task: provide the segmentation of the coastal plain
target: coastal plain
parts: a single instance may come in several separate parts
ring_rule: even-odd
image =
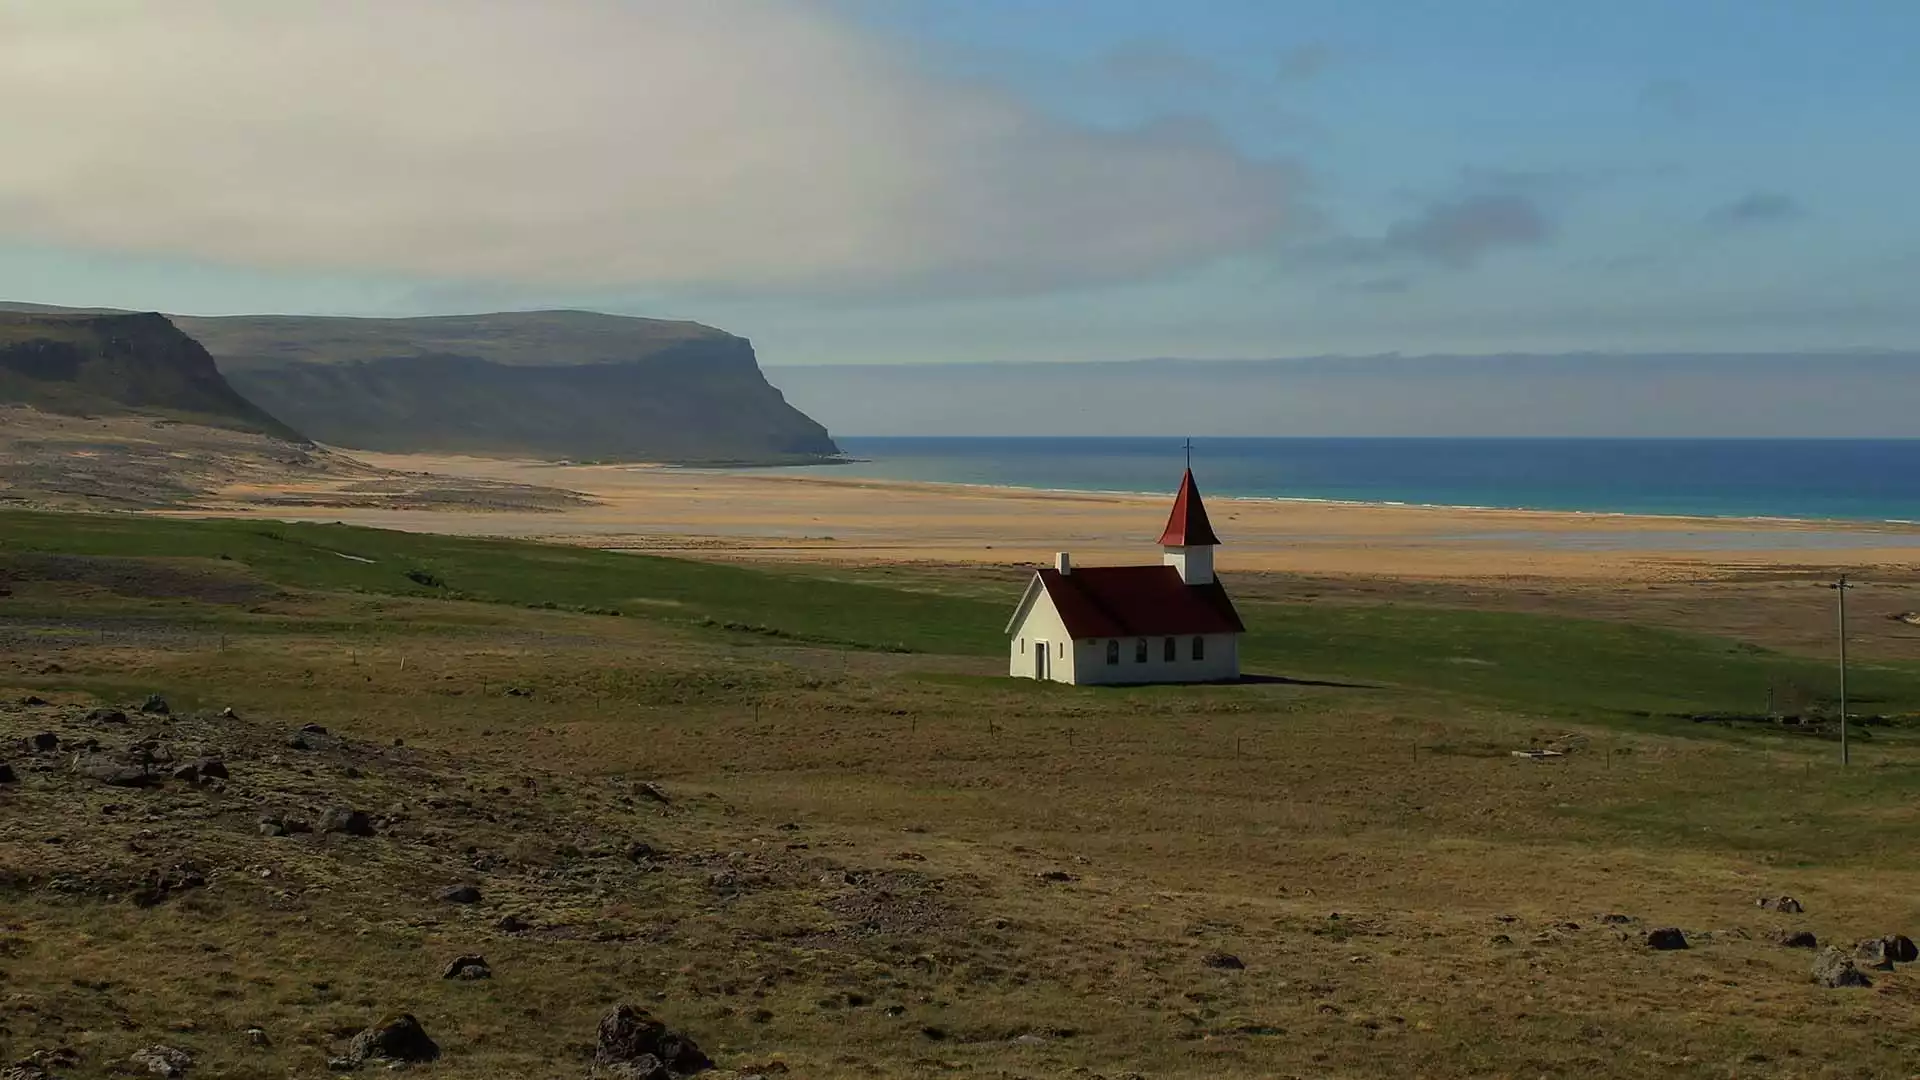
[[[412,1013],[440,1047],[423,1074],[487,1078],[587,1076],[598,1016],[627,1001],[695,1039],[726,1077],[1904,1076],[1920,1049],[1920,967],[1857,960],[1868,985],[1829,987],[1810,975],[1819,949],[1920,931],[1920,879],[1907,858],[1920,838],[1920,632],[1911,540],[1896,527],[1632,518],[1211,499],[1224,577],[1248,623],[1243,684],[1084,689],[1007,680],[1001,626],[1031,567],[1064,548],[1085,564],[1153,559],[1164,498],[963,488],[801,475],[354,454],[353,470],[291,478],[207,473],[198,493],[134,514],[0,511],[0,828],[0,1056],[57,1075],[98,1075],[160,1045],[190,1056],[193,1076],[318,1075],[385,1015]],[[1850,765],[1839,765],[1831,576],[1855,571]],[[405,502],[368,500],[360,465],[408,491]],[[441,977],[479,955],[491,978]]]

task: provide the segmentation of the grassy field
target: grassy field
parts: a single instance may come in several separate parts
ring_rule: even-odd
[[[795,1076],[1880,1076],[1912,1072],[1920,981],[1904,966],[1858,991],[1813,986],[1809,953],[1771,940],[1787,928],[1844,943],[1917,925],[1920,750],[1903,720],[1864,727],[1844,773],[1830,739],[1763,725],[1700,724],[1673,714],[1761,708],[1769,680],[1825,688],[1826,662],[1740,641],[1588,619],[1400,604],[1248,604],[1250,668],[1295,680],[1199,688],[1075,689],[998,679],[1005,611],[991,576],[845,577],[332,527],[0,514],[0,702],[0,731],[20,782],[0,787],[0,1061],[66,1048],[89,1076],[156,1042],[189,1050],[203,1076],[310,1075],[383,1011],[412,1011],[445,1050],[438,1074],[488,1078],[584,1075],[596,1016],[618,1000],[647,1006],[741,1076],[781,1063]],[[106,787],[72,769],[72,746],[90,737],[112,752],[150,740],[181,759],[217,752],[233,772],[222,786]],[[1855,674],[1873,713],[1920,708],[1916,668],[1890,659]],[[377,835],[259,835],[261,816],[319,818],[334,806],[367,809]],[[85,710],[165,693],[174,715],[109,725]],[[204,880],[142,907],[141,884],[189,864]],[[496,976],[480,984],[438,978],[446,959],[484,952]],[[1671,924],[1689,933],[1688,951],[1648,951],[1639,933]],[[1806,904],[1803,916],[1758,909],[1756,897],[1786,893]],[[479,905],[441,903],[439,888],[477,883]],[[59,754],[12,747],[39,730],[64,740]],[[1538,763],[1511,751],[1551,744],[1566,756]]]

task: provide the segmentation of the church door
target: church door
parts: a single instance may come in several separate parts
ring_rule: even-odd
[[[1049,678],[1049,645],[1045,642],[1036,642],[1034,649],[1034,679],[1045,680]]]

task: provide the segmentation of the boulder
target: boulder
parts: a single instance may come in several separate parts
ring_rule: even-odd
[[[644,1077],[648,1080],[670,1080],[674,1077],[689,1076],[713,1067],[713,1063],[690,1038],[671,1030],[646,1010],[629,1004],[620,1004],[600,1020],[594,1062],[596,1075],[610,1077]]]
[[[96,708],[88,712],[85,717],[89,723],[111,725],[124,725],[129,722],[125,712],[119,709],[111,708]]]
[[[41,732],[32,736],[30,741],[34,751],[40,753],[49,753],[57,751],[60,747],[61,741],[58,735],[52,732]]]
[[[4,762],[0,762],[0,784],[10,784],[17,783],[18,778],[16,772],[10,764]]]
[[[328,730],[325,726],[315,723],[308,723],[302,725],[299,730],[302,734],[310,735],[325,736],[329,734]]]
[[[272,1045],[271,1037],[264,1029],[257,1027],[249,1027],[243,1033],[249,1044],[256,1047],[268,1047]]]
[[[1870,987],[1872,982],[1867,975],[1860,971],[1853,958],[1838,948],[1828,947],[1818,955],[1811,969],[1812,980],[1820,985],[1831,988],[1852,987]]]
[[[170,715],[170,705],[161,695],[155,694],[149,696],[139,707],[139,711],[144,714],[155,715]]]
[[[1644,936],[1644,944],[1649,948],[1657,950],[1675,950],[1689,948],[1685,934],[1680,929],[1672,927],[1649,929]]]
[[[375,830],[370,816],[365,811],[342,808],[327,811],[321,822],[320,831],[324,833],[338,833],[353,836],[367,837],[375,835]]]
[[[207,757],[199,760],[196,765],[201,778],[229,779],[229,771],[223,760],[216,757]]]
[[[20,699],[20,704],[24,707],[44,707],[50,704],[48,701],[35,695],[28,695]]]
[[[123,765],[106,759],[83,759],[76,763],[76,770],[84,777],[109,786],[129,788],[143,788],[153,786],[159,782],[157,777],[144,768]]]
[[[1800,901],[1790,896],[1782,896],[1775,897],[1771,896],[1761,897],[1757,903],[1763,909],[1772,910],[1787,914],[1799,914],[1804,912],[1804,908]]]
[[[412,1062],[426,1062],[436,1060],[440,1055],[440,1049],[412,1014],[390,1014],[379,1022],[355,1035],[350,1042],[347,1057],[354,1062],[373,1060]]]
[[[500,919],[496,924],[496,928],[503,933],[514,934],[523,933],[533,928],[533,924],[518,915],[508,914]]]
[[[1887,935],[1881,937],[1861,940],[1855,947],[1854,960],[1862,966],[1884,970],[1892,970],[1895,962],[1912,962],[1915,958],[1915,945],[1910,939],[1902,935]]]
[[[444,967],[442,975],[442,979],[455,979],[474,980],[491,978],[491,969],[484,956],[476,954],[468,954],[455,957]]]
[[[201,775],[198,765],[193,763],[187,763],[175,767],[171,774],[173,778],[190,784],[199,782]]]
[[[440,891],[437,895],[440,900],[453,903],[464,904],[475,904],[481,902],[482,896],[479,888],[470,884],[449,887]]]
[[[1819,947],[1816,935],[1809,931],[1782,932],[1776,939],[1783,947],[1812,949]]]
[[[129,1059],[129,1063],[137,1070],[148,1074],[166,1077],[181,1077],[193,1063],[192,1057],[184,1051],[162,1045],[154,1045],[135,1052]]]
[[[1203,959],[1203,965],[1218,970],[1243,970],[1245,966],[1244,962],[1235,955],[1224,952],[1215,952],[1210,954]]]

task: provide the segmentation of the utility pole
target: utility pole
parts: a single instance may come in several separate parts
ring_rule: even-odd
[[[1837,581],[1826,586],[1836,591],[1839,641],[1839,687],[1841,760],[1843,767],[1849,765],[1846,677],[1846,593],[1853,585],[1849,583],[1846,574],[1841,574]]]

